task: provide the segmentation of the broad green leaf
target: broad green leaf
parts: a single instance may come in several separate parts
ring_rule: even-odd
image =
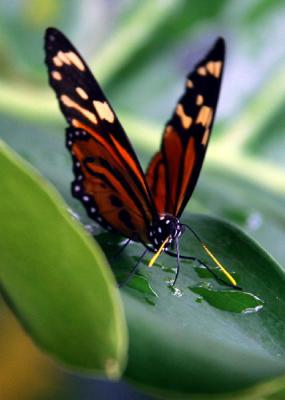
[[[42,33],[47,25],[56,25],[64,30],[91,64],[120,118],[145,165],[158,146],[162,128],[182,90],[184,76],[217,35],[225,35],[227,42],[227,67],[217,116],[223,121],[216,125],[199,183],[189,204],[189,210],[215,214],[237,223],[255,238],[283,264],[285,239],[284,146],[284,88],[283,3],[279,0],[272,2],[227,2],[218,0],[208,3],[176,1],[153,5],[151,1],[135,4],[129,1],[122,7],[114,4],[110,13],[103,1],[98,1],[93,9],[90,2],[79,4],[64,1],[58,5],[52,0],[47,3],[56,5],[57,12],[45,22],[37,22],[47,14],[44,6],[39,13],[19,13],[23,7],[32,10],[32,5],[10,8],[7,2],[2,17],[1,53],[0,110],[12,118],[1,115],[1,136],[55,185],[70,206],[79,212],[82,220],[87,220],[81,206],[70,197],[71,163],[64,146],[63,124],[52,127],[53,121],[61,121],[54,97],[47,89],[45,68],[42,64]],[[156,266],[150,271],[145,266],[122,292],[131,334],[131,356],[126,376],[148,391],[163,393],[163,397],[189,395],[189,386],[181,389],[187,378],[188,386],[195,381],[199,392],[207,385],[220,393],[205,398],[225,399],[224,390],[235,391],[229,398],[253,400],[284,398],[284,378],[274,379],[284,372],[283,362],[275,349],[280,346],[280,354],[284,355],[281,339],[284,318],[278,306],[274,311],[272,303],[277,282],[284,285],[283,274],[277,280],[271,258],[266,269],[261,275],[257,265],[264,266],[265,255],[254,243],[249,252],[261,263],[252,263],[234,246],[223,246],[229,239],[238,244],[241,236],[227,226],[225,234],[218,220],[210,220],[215,236],[209,226],[203,227],[204,217],[189,218],[185,215],[186,221],[193,223],[213,250],[246,286],[247,295],[221,290],[198,264],[184,263],[178,286],[183,292],[171,290],[164,281],[174,276],[175,260],[168,257],[159,258],[160,270]],[[123,280],[142,248],[132,245],[115,266],[117,277]],[[107,255],[118,250],[120,239],[103,234],[104,248]],[[186,234],[183,252],[201,256],[200,249]],[[171,376],[167,374],[177,361],[186,371],[178,378],[179,367]],[[239,311],[263,306],[257,313],[245,314]],[[213,287],[200,287],[199,282],[211,281]],[[121,108],[139,117],[121,115]],[[241,249],[252,243],[247,237]],[[172,364],[164,362],[167,354]],[[106,16],[108,24],[100,23]],[[5,75],[14,81],[3,80]],[[34,82],[45,83],[35,87]],[[264,294],[268,287],[268,299]],[[92,53],[96,58],[92,63]]]
[[[94,372],[112,377],[120,376],[125,365],[127,344],[127,336],[124,315],[114,279],[104,256],[96,244],[69,215],[61,199],[31,168],[26,165],[5,146],[1,143],[0,158],[1,196],[0,200],[1,228],[0,253],[0,279],[1,291],[26,329],[34,340],[47,353],[70,368]]]
[[[257,246],[235,229],[216,220],[209,219],[200,216],[186,221],[191,224],[209,245],[212,251],[234,272],[241,286],[250,294],[239,300],[239,311],[254,308],[251,295],[257,296],[262,302],[255,304],[264,306],[259,312],[249,314],[239,313],[234,307],[227,311],[220,309],[206,296],[197,295],[195,291],[201,282],[205,282],[205,270],[195,263],[194,269],[191,262],[184,262],[182,272],[178,282],[178,289],[182,290],[182,297],[179,291],[173,292],[165,283],[174,276],[175,259],[164,256],[159,260],[160,267],[155,266],[151,271],[144,267],[140,270],[143,276],[136,276],[127,289],[123,289],[123,295],[131,337],[130,358],[126,376],[137,383],[155,391],[194,392],[199,389],[185,385],[185,375],[191,372],[183,360],[182,367],[187,369],[183,373],[179,370],[178,377],[173,371],[173,388],[163,388],[164,373],[171,373],[171,365],[165,364],[166,371],[154,363],[152,368],[138,355],[142,353],[153,361],[152,353],[156,348],[155,358],[159,359],[166,351],[159,344],[169,347],[169,354],[175,353],[177,362],[181,353],[186,351],[190,358],[194,357],[198,370],[202,367],[196,361],[205,343],[209,343],[212,353],[212,367],[207,366],[207,381],[215,369],[216,363],[225,365],[218,375],[209,380],[209,390],[222,392],[226,390],[239,390],[284,373],[283,365],[279,360],[276,349],[283,354],[282,338],[272,329],[276,324],[276,317],[282,308],[279,303],[273,304],[274,295],[278,296],[284,282],[284,277],[274,262]],[[119,279],[123,279],[134,264],[136,258],[140,253],[142,247],[132,245],[128,251],[121,256],[115,269]],[[211,264],[206,255],[201,255],[199,245],[186,233],[182,241],[184,254],[197,255],[205,262]],[[108,234],[101,234],[101,240],[107,255],[116,252],[119,248],[117,239]],[[235,367],[230,364],[233,359],[238,361],[243,369],[248,364],[248,368],[242,377],[230,379],[225,373]],[[48,158],[35,162],[43,169],[49,170]],[[190,373],[194,375],[198,387],[197,368]],[[206,355],[201,352],[201,362],[206,362]],[[194,349],[197,353],[192,354],[192,340],[195,344]],[[226,290],[225,295],[226,301],[231,294]],[[233,293],[232,298],[234,304],[237,293]],[[279,322],[281,334],[284,322]],[[247,354],[246,362],[239,361]],[[58,185],[64,178],[57,177]],[[146,352],[148,348],[152,349],[150,355]],[[210,281],[215,285],[215,281],[210,277]],[[205,332],[213,332],[210,337]],[[226,207],[231,206],[228,199]],[[223,190],[216,190],[220,195]],[[270,288],[265,287],[270,281]],[[215,190],[211,189],[212,197]],[[52,146],[48,152],[52,153]],[[64,168],[66,162],[61,163]],[[203,287],[204,291],[210,288]],[[240,254],[243,247],[244,253]],[[266,319],[271,314],[271,319]],[[56,145],[54,149],[56,155]]]
[[[168,285],[174,277],[176,262],[175,258],[165,255],[160,257],[154,268],[147,268],[147,261],[150,256],[146,257],[135,280],[122,290],[129,328],[130,343],[129,360],[125,376],[133,382],[155,393],[160,393],[167,397],[194,394],[210,394],[235,393],[285,374],[285,294],[284,290],[285,274],[281,267],[251,239],[238,229],[227,223],[212,217],[185,214],[181,220],[187,223],[200,235],[217,257],[233,274],[244,291],[238,292],[221,285],[197,262],[186,261],[182,262],[181,271],[175,290]],[[131,244],[114,265],[119,280],[123,281],[141,253],[143,246]],[[209,266],[213,264],[189,232],[185,232],[181,240],[181,252],[186,255],[196,256]],[[116,243],[111,248],[105,233],[99,241],[103,243],[106,251],[116,251]]]

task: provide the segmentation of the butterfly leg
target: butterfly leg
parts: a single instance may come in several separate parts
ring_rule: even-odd
[[[142,260],[145,256],[148,251],[148,250],[146,247],[143,252],[135,264],[128,277],[122,282],[118,285],[120,288],[126,285],[136,273],[140,264]]]
[[[116,258],[122,254],[125,249],[130,243],[130,242],[134,239],[131,238],[127,239],[125,243],[124,243],[116,253],[111,256],[111,260],[115,260]]]
[[[175,277],[173,282],[172,285],[174,287],[176,283],[180,270],[180,256],[179,241],[177,237],[175,241],[176,251],[176,258],[177,262],[176,271]]]

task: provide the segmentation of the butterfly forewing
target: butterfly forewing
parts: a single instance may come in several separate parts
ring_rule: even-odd
[[[213,123],[218,100],[224,63],[225,48],[224,41],[220,37],[206,56],[187,77],[184,94],[179,100],[172,116],[166,125],[160,150],[152,159],[147,171],[147,181],[150,187],[157,209],[161,213],[169,213],[179,217],[186,205],[194,189],[202,166]]]
[[[45,40],[46,62],[48,67],[50,84],[56,92],[60,107],[69,125],[66,141],[73,158],[73,168],[75,175],[75,179],[72,185],[73,194],[82,201],[89,215],[105,227],[113,228],[128,237],[146,241],[147,228],[156,215],[156,211],[143,173],[135,153],[121,125],[112,108],[82,57],[62,33],[52,27],[46,30]]]

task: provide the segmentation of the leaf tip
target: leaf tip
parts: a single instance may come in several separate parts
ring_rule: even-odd
[[[114,380],[118,379],[121,375],[120,367],[118,361],[112,358],[108,358],[105,362],[105,370],[106,376],[110,379]]]

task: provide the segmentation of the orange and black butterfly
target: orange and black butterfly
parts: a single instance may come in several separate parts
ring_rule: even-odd
[[[46,62],[48,69],[50,86],[54,89],[61,109],[69,125],[66,131],[66,145],[72,156],[75,179],[72,183],[72,194],[81,201],[90,217],[106,229],[118,232],[129,239],[141,242],[149,250],[155,253],[149,264],[151,266],[162,251],[170,252],[168,246],[175,243],[178,263],[175,283],[179,269],[179,237],[187,226],[180,222],[181,215],[193,192],[201,169],[211,132],[219,95],[224,64],[225,48],[224,40],[220,37],[209,52],[196,66],[187,78],[184,92],[165,128],[160,149],[152,158],[145,175],[131,144],[114,111],[81,55],[61,32],[53,28],[48,28],[45,37]],[[226,275],[232,285],[236,287],[236,282],[194,232],[204,249]]]

